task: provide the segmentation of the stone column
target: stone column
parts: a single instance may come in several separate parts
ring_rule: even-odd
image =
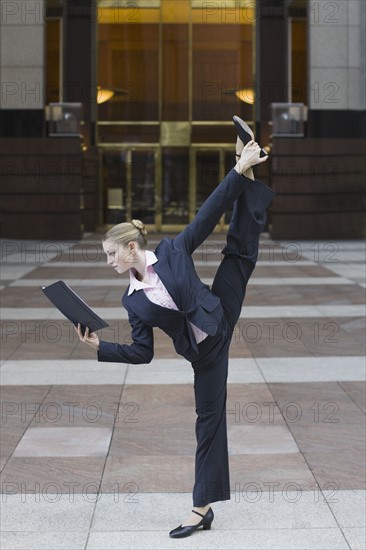
[[[366,70],[365,23],[366,3],[360,0],[340,0],[330,1],[320,0],[314,1],[310,0],[308,4],[309,44],[309,76],[308,81],[309,137],[360,137],[362,133],[362,122],[366,106],[365,74]]]
[[[44,107],[45,97],[44,74],[44,52],[45,4],[44,0],[0,0],[0,80],[1,84],[0,107],[0,137],[41,137],[44,133]]]

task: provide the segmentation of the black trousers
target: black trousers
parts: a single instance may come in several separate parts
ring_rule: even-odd
[[[227,236],[227,242],[222,252],[224,256],[213,281],[212,290],[221,300],[224,314],[219,331],[215,336],[209,336],[199,344],[199,358],[191,363],[194,371],[194,388],[196,408],[196,432],[197,446],[195,460],[195,482],[193,490],[193,506],[202,507],[212,502],[230,499],[230,489],[226,409],[229,348],[235,326],[239,319],[248,281],[254,269],[258,256],[259,238],[266,221],[266,208],[272,199],[275,193],[261,182],[244,180],[243,185],[243,192],[234,203],[232,215]]]

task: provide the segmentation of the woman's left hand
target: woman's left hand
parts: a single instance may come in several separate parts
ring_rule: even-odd
[[[253,166],[265,162],[268,158],[268,156],[260,157],[260,153],[261,149],[259,145],[251,139],[245,146],[242,151],[241,156],[234,168],[239,174],[243,174]]]
[[[81,329],[80,323],[79,323],[77,329],[75,326],[75,329],[79,337],[80,341],[81,341],[87,344],[96,350],[99,350],[99,346],[100,342],[99,337],[94,332],[90,333],[89,334],[89,329],[90,328],[86,327],[84,335],[82,334]]]

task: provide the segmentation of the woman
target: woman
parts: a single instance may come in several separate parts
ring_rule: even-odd
[[[164,238],[154,252],[147,250],[146,232],[143,223],[138,220],[117,225],[106,234],[103,246],[109,264],[121,274],[129,270],[130,284],[121,300],[128,313],[133,343],[129,345],[100,341],[97,335],[86,330],[84,336],[78,326],[79,339],[97,350],[98,361],[133,363],[149,363],[153,356],[153,326],[160,327],[172,338],[176,351],[191,363],[194,373],[194,388],[197,418],[196,431],[195,483],[193,490],[193,510],[181,525],[169,533],[172,538],[187,537],[199,528],[210,529],[214,515],[210,506],[212,502],[230,499],[229,467],[226,422],[226,389],[229,347],[233,331],[240,314],[247,284],[257,260],[259,237],[266,220],[266,210],[275,193],[253,177],[252,166],[266,161],[268,156],[260,156],[261,148],[252,139],[244,146],[245,138],[240,130],[236,145],[237,163],[204,203],[191,223],[175,238]],[[212,290],[200,280],[195,270],[191,254],[211,233],[221,217],[232,205],[233,209],[225,247],[222,252],[224,256],[213,281]],[[241,119],[235,118],[234,122],[250,130]]]

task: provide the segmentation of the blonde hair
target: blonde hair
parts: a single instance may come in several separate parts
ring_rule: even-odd
[[[145,249],[147,245],[147,240],[146,238],[147,232],[144,225],[142,221],[134,219],[130,222],[126,222],[122,223],[116,225],[105,234],[104,240],[127,246],[128,243],[132,241],[137,242],[141,249]]]

